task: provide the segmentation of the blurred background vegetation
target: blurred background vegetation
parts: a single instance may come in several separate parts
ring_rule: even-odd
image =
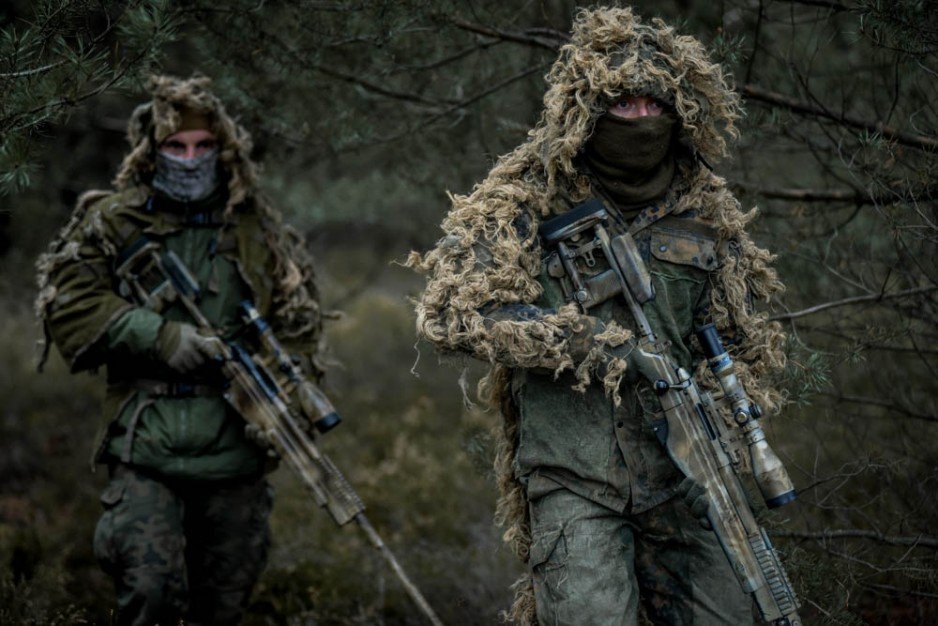
[[[337,366],[327,381],[347,421],[324,445],[368,502],[372,519],[448,624],[491,624],[506,606],[519,568],[491,522],[495,493],[491,468],[494,416],[462,401],[458,370],[441,366],[428,346],[415,345],[410,302],[423,281],[395,264],[409,249],[431,247],[447,207],[446,191],[465,192],[505,152],[521,141],[539,113],[544,74],[564,39],[578,4],[567,0],[245,1],[11,0],[0,5],[0,350],[0,623],[108,623],[113,590],[90,553],[104,475],[87,471],[103,382],[100,376],[70,376],[57,358],[41,377],[34,367],[39,330],[32,316],[34,259],[65,220],[80,191],[107,187],[124,150],[123,127],[149,72],[207,73],[230,110],[254,133],[257,157],[265,163],[264,189],[307,237],[319,264],[326,308],[345,311],[327,330]],[[753,235],[774,253],[788,290],[772,314],[790,328],[790,364],[782,380],[792,404],[769,422],[770,435],[793,473],[801,499],[768,519],[812,624],[938,624],[938,436],[935,371],[938,361],[935,175],[938,144],[938,10],[929,0],[640,0],[630,3],[647,18],[657,15],[705,41],[732,71],[749,110],[735,159],[718,167],[748,205],[761,207]],[[248,612],[248,624],[420,624],[395,580],[352,529],[339,530],[309,502],[288,472],[279,471],[272,557]],[[479,369],[467,364],[470,382]]]

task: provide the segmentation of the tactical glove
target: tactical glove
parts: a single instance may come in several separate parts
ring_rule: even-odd
[[[187,373],[202,365],[208,360],[222,355],[222,341],[216,337],[208,337],[201,335],[195,327],[189,324],[171,321],[163,323],[157,338],[156,347],[158,357],[171,368],[180,373]]]
[[[690,510],[692,515],[696,518],[702,527],[706,529],[712,529],[712,525],[707,516],[710,504],[705,488],[699,483],[692,478],[686,477],[680,484],[678,488],[678,493]]]
[[[603,332],[605,328],[605,324],[600,319],[593,316],[586,315],[582,316],[583,324],[583,328],[579,331],[573,333],[568,340],[568,350],[571,357],[575,362],[581,361],[588,356],[595,343],[594,336]]]
[[[605,348],[605,359],[607,363],[616,358],[625,360],[627,365],[624,381],[628,383],[634,384],[643,376],[650,381],[656,377],[655,371],[647,359],[642,358],[641,353],[637,349],[637,340],[633,337],[618,346]],[[582,330],[576,332],[571,335],[568,343],[570,356],[577,362],[581,361],[586,358],[595,346],[595,335],[602,333],[606,328],[604,323],[598,318],[589,315],[583,317],[584,322]]]
[[[627,366],[624,381],[630,384],[634,384],[643,379],[649,381],[656,380],[659,376],[654,366],[654,362],[644,355],[644,354],[638,347],[638,342],[636,338],[632,337],[619,346],[612,348],[609,352],[612,357],[620,358],[626,360]]]
[[[247,438],[266,450],[267,457],[271,459],[279,459],[280,456],[267,434],[258,425],[248,422],[245,426],[245,434]]]

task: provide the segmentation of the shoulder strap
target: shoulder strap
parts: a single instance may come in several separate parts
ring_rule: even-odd
[[[673,211],[676,205],[673,203],[667,205],[660,203],[656,203],[645,208],[635,217],[629,226],[628,232],[633,235],[670,215]]]
[[[711,224],[692,214],[683,213],[679,215],[667,215],[657,221],[652,227],[652,229],[659,227],[664,230],[681,231],[694,234],[704,238],[716,241],[719,238],[717,229]]]

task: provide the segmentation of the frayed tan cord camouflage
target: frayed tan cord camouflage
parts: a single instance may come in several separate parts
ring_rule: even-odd
[[[589,180],[574,164],[598,117],[622,94],[652,94],[672,105],[681,121],[681,142],[711,163],[727,155],[728,142],[738,137],[736,125],[742,114],[731,79],[694,37],[680,35],[657,18],[646,24],[628,8],[600,8],[577,13],[571,38],[548,73],[543,113],[525,143],[501,158],[469,195],[451,195],[452,207],[442,226],[445,236],[427,255],[411,254],[408,265],[428,275],[428,285],[416,307],[418,333],[444,351],[466,351],[492,364],[491,372],[480,384],[480,396],[502,412],[495,464],[500,494],[495,521],[505,528],[504,537],[521,560],[527,563],[531,539],[525,491],[513,473],[518,427],[509,387],[510,367],[547,367],[557,372],[574,368],[582,389],[602,358],[593,353],[577,365],[568,354],[568,338],[582,322],[572,306],[538,320],[486,323],[479,309],[494,304],[532,304],[539,298],[540,252],[533,227],[522,237],[516,224],[559,213],[591,196]],[[744,230],[757,211],[744,212],[721,178],[696,162],[681,163],[668,197],[676,199],[675,215],[694,209],[719,231],[721,266],[713,279],[712,319],[723,332],[733,329],[740,340],[731,349],[750,395],[770,412],[780,409],[783,394],[768,385],[766,375],[784,366],[783,335],[778,324],[751,310],[750,298],[766,303],[783,288],[770,264],[774,256],[756,246]],[[537,624],[530,576],[526,575],[515,584],[515,602],[505,619],[522,624]],[[614,362],[603,371],[606,393],[615,393],[625,362]],[[621,332],[600,342],[604,348],[626,339]],[[490,261],[482,264],[477,257],[483,249]]]

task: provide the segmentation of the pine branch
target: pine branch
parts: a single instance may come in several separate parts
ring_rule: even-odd
[[[826,108],[792,98],[779,93],[770,91],[753,84],[745,84],[741,91],[748,99],[787,109],[799,114],[827,119],[848,127],[879,134],[898,143],[922,150],[931,151],[938,150],[938,138],[907,133],[878,121],[870,121],[843,114],[834,113]],[[453,19],[449,22],[458,28],[496,39],[518,43],[537,48],[555,51],[570,38],[564,33],[547,29],[531,29],[524,31],[511,31],[469,22],[459,19]],[[812,4],[838,10],[851,10],[847,7],[834,2],[818,2]],[[551,37],[545,37],[543,33],[550,33]]]
[[[938,355],[938,349],[929,349],[891,344],[883,344],[868,340],[861,340],[859,336],[853,336],[826,328],[809,328],[808,330],[825,334],[851,343],[858,349],[867,350],[889,351],[893,352],[914,354],[921,355]]]
[[[14,72],[4,73],[0,73],[0,78],[20,78],[32,76],[43,73],[64,65],[69,60],[65,59],[61,59],[61,60],[38,67]]]

